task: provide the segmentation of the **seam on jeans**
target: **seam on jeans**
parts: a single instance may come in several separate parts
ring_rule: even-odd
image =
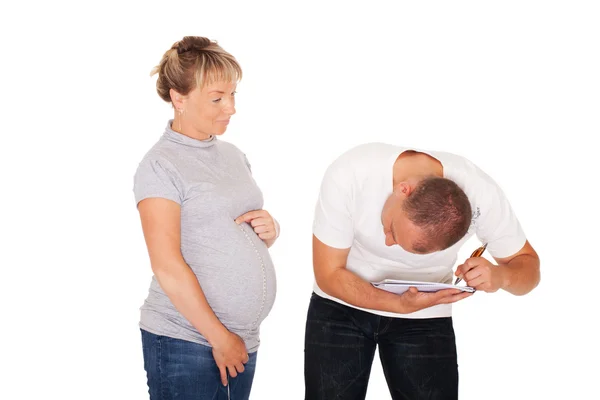
[[[161,400],[165,398],[165,386],[163,380],[162,364],[163,360],[162,353],[162,340],[161,336],[157,336],[157,370],[159,379],[160,397]]]
[[[389,328],[391,322],[391,318],[389,317],[382,317],[381,321],[380,319],[380,324],[382,320],[385,321],[385,325],[380,329],[378,329],[378,334],[380,335],[384,335],[387,331]]]
[[[376,326],[373,330],[373,338],[376,344],[377,342],[378,344],[378,339],[380,332],[380,326],[382,318],[381,316],[377,316],[376,321],[377,321]]]

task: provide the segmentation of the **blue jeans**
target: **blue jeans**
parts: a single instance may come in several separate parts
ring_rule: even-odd
[[[257,352],[249,353],[249,361],[245,365],[245,371],[234,378],[229,377],[229,388],[222,385],[219,370],[214,360],[211,347],[183,340],[153,334],[141,329],[144,360],[144,365],[147,375],[147,381],[151,400],[225,400],[229,398],[233,400],[248,400],[250,393],[256,365]]]
[[[346,306],[319,296],[313,293],[308,310],[305,338],[305,400],[354,400],[365,399],[372,362],[378,345],[379,355],[389,390],[393,399],[458,399],[458,373],[455,337],[451,318],[412,319],[383,317]]]

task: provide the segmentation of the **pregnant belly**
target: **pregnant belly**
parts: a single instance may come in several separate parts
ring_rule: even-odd
[[[207,243],[200,240],[201,247],[196,247],[194,260],[186,260],[196,275],[209,304],[219,319],[226,327],[236,329],[249,329],[256,328],[269,312],[274,302],[276,286],[274,269],[272,261],[265,245],[248,224],[244,223],[240,225],[233,224],[226,234]]]

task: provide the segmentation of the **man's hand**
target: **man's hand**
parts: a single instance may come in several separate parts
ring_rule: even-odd
[[[435,292],[420,292],[416,287],[411,287],[399,297],[403,300],[403,313],[411,313],[433,306],[440,304],[447,304],[456,302],[472,295],[474,293],[465,292],[458,289],[445,289]]]
[[[462,276],[468,286],[475,288],[475,289],[491,293],[496,291],[504,287],[504,279],[502,267],[496,266],[486,259],[482,257],[474,257],[466,260],[464,264],[460,265],[455,273],[456,276]]]
[[[228,382],[227,375],[227,370],[229,371],[229,375],[234,378],[240,373],[244,372],[244,364],[248,362],[249,358],[246,347],[242,339],[234,333],[229,332],[213,344],[213,356],[220,371],[221,380],[223,385],[226,386]]]
[[[279,225],[269,213],[265,210],[255,210],[243,214],[234,220],[238,224],[245,222],[249,223],[253,228],[255,233],[268,245],[272,244],[279,235]]]

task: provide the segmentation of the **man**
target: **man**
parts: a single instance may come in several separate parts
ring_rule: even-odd
[[[502,289],[516,295],[524,295],[537,286],[540,278],[538,256],[528,241],[503,192],[491,178],[468,160],[453,154],[404,148],[380,143],[360,145],[346,152],[329,167],[324,177],[316,209],[313,228],[313,256],[315,284],[307,316],[305,343],[305,398],[309,400],[332,399],[364,399],[373,358],[377,346],[392,399],[456,399],[458,395],[458,374],[455,341],[450,304],[472,295],[455,289],[446,289],[434,293],[420,292],[414,287],[399,296],[377,288],[370,284],[387,278],[417,281],[452,283],[455,274],[476,290],[492,292]],[[485,244],[496,265],[481,257],[469,258],[452,273],[459,248],[474,234]]]

